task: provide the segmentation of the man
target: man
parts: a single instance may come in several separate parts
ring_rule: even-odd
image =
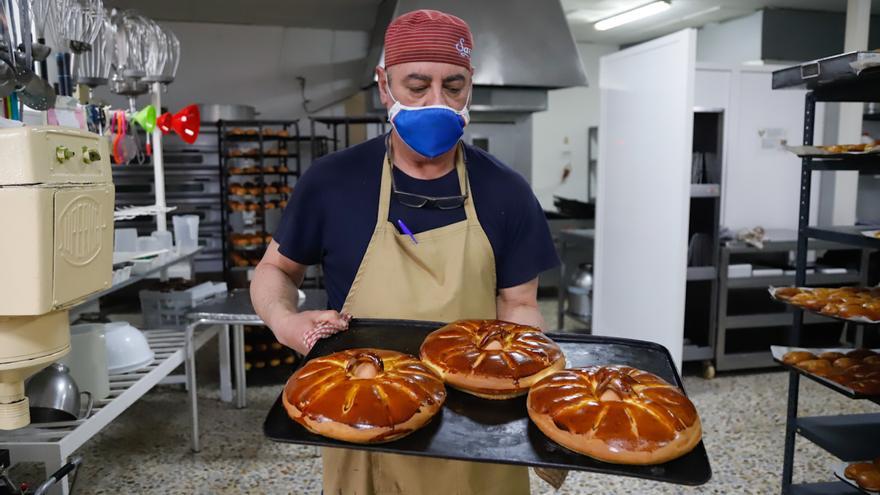
[[[536,297],[539,273],[556,265],[558,261],[543,211],[525,180],[489,154],[460,142],[472,94],[472,36],[465,21],[439,11],[421,10],[401,15],[390,24],[385,35],[385,65],[375,68],[380,95],[392,125],[391,133],[317,160],[297,184],[274,239],[256,270],[251,289],[254,307],[282,343],[305,355],[316,340],[346,328],[350,316],[441,321],[469,318],[499,319],[544,327]],[[526,468],[371,453],[350,449],[324,449],[324,494],[521,494],[530,491]],[[331,310],[298,313],[296,286],[301,283],[307,265],[322,263]]]

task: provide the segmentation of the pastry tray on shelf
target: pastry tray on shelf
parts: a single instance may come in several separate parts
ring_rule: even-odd
[[[785,146],[786,150],[802,158],[835,159],[852,159],[856,158],[865,159],[872,159],[877,160],[878,167],[880,164],[880,146],[876,146],[867,151],[832,152],[818,146],[800,145],[798,146]]]
[[[774,360],[786,367],[810,378],[817,382],[829,387],[852,399],[868,399],[874,401],[880,400],[880,395],[871,395],[856,392],[845,386],[824,377],[819,376],[809,371],[796,367],[796,366],[783,363],[783,356],[787,353],[793,351],[806,351],[817,355],[824,352],[837,352],[846,353],[853,350],[852,348],[809,348],[782,346],[771,346],[771,353]],[[880,353],[880,349],[871,349],[874,351]]]
[[[863,325],[880,325],[880,321],[871,320],[866,317],[858,317],[846,318],[836,315],[825,314],[819,311],[813,310],[794,304],[789,301],[782,299],[776,298],[776,291],[782,287],[771,287],[767,288],[773,300],[780,303],[812,313],[828,318],[851,323]],[[805,290],[814,289],[811,287],[800,287],[800,289]]]
[[[688,454],[666,463],[652,466],[639,466],[605,463],[567,450],[548,438],[528,419],[525,397],[499,401],[481,399],[448,387],[448,396],[443,408],[433,420],[421,429],[401,439],[383,444],[361,445],[338,441],[313,434],[288,417],[280,395],[269,412],[264,424],[264,434],[273,441],[462,460],[588,471],[688,485],[705,484],[711,477],[710,464],[702,441]],[[625,364],[654,373],[671,383],[682,387],[681,380],[668,351],[660,345],[641,341],[583,335],[549,334],[563,349],[569,368],[598,364]],[[367,347],[390,349],[417,355],[422,342],[429,333],[443,325],[439,323],[393,320],[353,320],[348,330],[318,342],[303,362],[313,358],[352,348]]]
[[[871,491],[860,487],[855,480],[848,479],[845,475],[845,470],[850,463],[851,462],[844,462],[840,461],[835,463],[833,466],[833,472],[836,477],[862,493],[870,495],[880,495],[880,491]],[[871,460],[867,460],[863,462],[871,462]]]

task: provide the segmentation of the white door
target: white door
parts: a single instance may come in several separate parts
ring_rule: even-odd
[[[692,150],[696,30],[688,29],[602,57],[600,61],[599,183],[596,222],[595,268],[593,334],[654,341],[668,348],[680,370],[682,354],[686,276],[690,173]]]

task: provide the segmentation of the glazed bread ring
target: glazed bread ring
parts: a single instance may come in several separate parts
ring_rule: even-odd
[[[352,349],[313,359],[293,374],[286,384],[282,396],[284,405],[290,417],[313,433],[340,440],[358,443],[381,443],[396,440],[424,426],[440,409],[447,395],[442,380],[415,357],[394,351],[374,349]]]
[[[558,345],[536,328],[497,320],[461,320],[449,324],[429,334],[421,345],[420,356],[423,362],[440,376],[449,385],[476,396],[489,399],[506,399],[526,394],[530,386],[548,374],[565,367],[564,355]]]
[[[865,471],[858,475],[856,479],[857,484],[863,489],[870,491],[880,491],[880,469],[875,469],[873,470]]]
[[[832,366],[829,361],[821,359],[813,359],[796,363],[796,367],[813,373],[821,376],[826,375],[831,372]]]
[[[832,364],[836,368],[846,369],[859,364],[860,360],[848,357],[841,357],[841,358],[834,360]]]
[[[833,362],[836,360],[844,357],[844,354],[839,352],[835,352],[824,352],[818,355],[818,358],[828,360]]]
[[[877,356],[877,353],[871,350],[867,349],[855,349],[846,353],[847,357],[858,359],[862,359],[873,356]]]
[[[812,353],[805,351],[792,351],[785,354],[782,361],[786,364],[793,365],[803,361],[812,360],[816,359],[816,356]]]
[[[801,293],[801,289],[796,287],[784,287],[780,288],[777,288],[774,293],[774,297],[780,300],[784,300],[786,301],[790,299],[794,296]]]
[[[602,461],[623,464],[658,464],[680,457],[693,449],[701,440],[701,422],[694,406],[681,390],[653,374],[627,366],[593,366],[582,368],[561,370],[546,377],[534,385],[528,393],[527,407],[530,418],[545,435],[566,448]]]
[[[860,462],[858,463],[849,464],[845,469],[844,474],[846,478],[855,480],[861,474],[866,471],[877,469],[875,465],[869,462]]]

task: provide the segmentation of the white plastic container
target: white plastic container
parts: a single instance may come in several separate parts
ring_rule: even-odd
[[[71,339],[71,352],[61,360],[65,364],[70,368],[70,372],[81,391],[89,391],[95,400],[105,399],[109,394],[110,388],[107,361],[107,349],[105,341],[105,326],[101,324],[79,324],[70,327]]]
[[[173,246],[173,242],[172,233],[167,231],[155,231],[151,233],[151,237],[155,239],[159,244],[159,249],[168,249],[170,250]]]
[[[179,215],[172,217],[175,244],[178,250],[184,252],[193,250],[197,248],[198,244],[199,216],[195,215]]]
[[[137,238],[137,247],[136,251],[139,252],[144,253],[157,251],[161,249],[159,240],[151,236],[142,236]]]
[[[137,230],[133,228],[126,228],[124,229],[115,229],[114,234],[114,251],[119,252],[133,252],[137,250]]]
[[[728,266],[728,278],[746,278],[752,276],[752,268],[753,268],[751,264],[732,264]]]

